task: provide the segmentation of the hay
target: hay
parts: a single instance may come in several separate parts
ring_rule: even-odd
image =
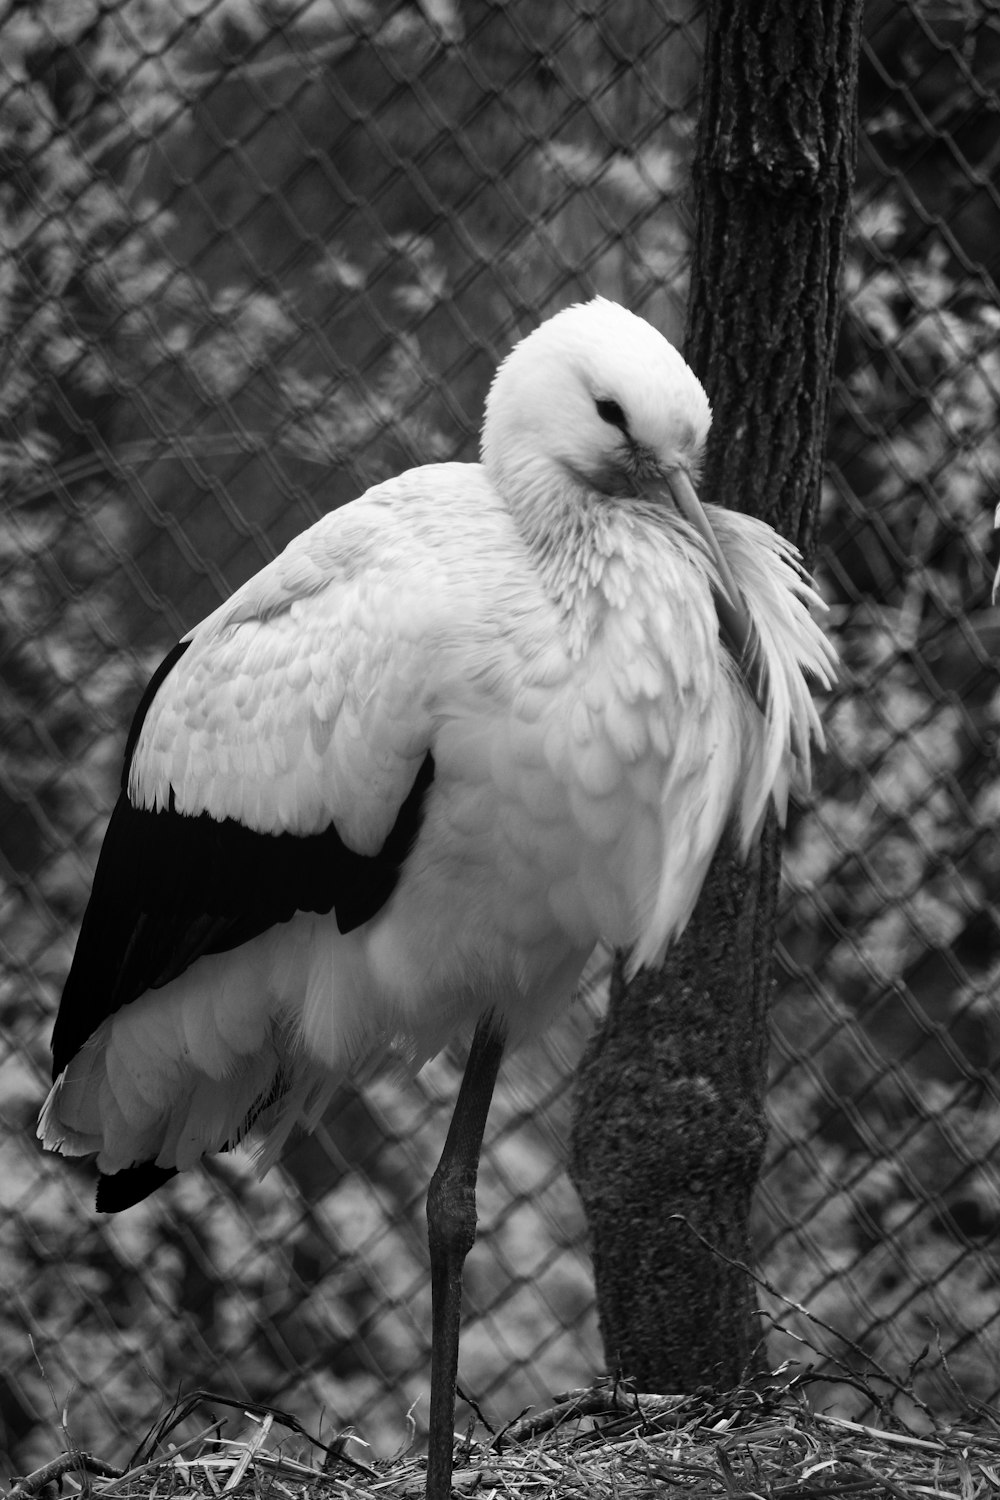
[[[637,1395],[611,1383],[569,1393],[544,1410],[527,1413],[502,1432],[484,1440],[471,1434],[457,1446],[454,1488],[459,1496],[488,1500],[579,1497],[583,1500],[645,1500],[654,1497],[693,1500],[829,1500],[839,1496],[900,1500],[995,1500],[1000,1494],[1000,1412],[982,1407],[971,1425],[944,1425],[916,1435],[889,1418],[885,1427],[867,1426],[811,1410],[802,1386],[794,1382],[737,1389],[723,1395],[667,1396]],[[348,1436],[328,1445],[310,1437],[289,1414],[198,1393],[156,1427],[123,1473],[84,1453],[67,1454],[15,1484],[7,1500],[49,1500],[62,1482],[71,1492],[117,1500],[374,1500],[378,1497],[420,1497],[424,1482],[424,1460],[411,1452],[375,1465],[360,1461],[364,1446]],[[218,1421],[185,1444],[169,1447],[169,1435],[199,1404],[245,1409],[249,1428],[241,1439],[218,1438]],[[318,1462],[290,1455],[289,1444],[324,1455]]]

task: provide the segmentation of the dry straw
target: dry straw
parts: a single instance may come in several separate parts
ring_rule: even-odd
[[[543,1411],[530,1411],[501,1432],[482,1438],[471,1432],[457,1447],[454,1487],[459,1496],[488,1500],[579,1497],[583,1500],[829,1500],[839,1496],[900,1500],[996,1500],[1000,1495],[1000,1411],[979,1405],[969,1425],[941,1425],[915,1434],[887,1413],[885,1426],[869,1426],[814,1411],[804,1398],[806,1378],[760,1382],[720,1395],[661,1396],[636,1394],[623,1385],[609,1383],[565,1394]],[[329,1445],[309,1436],[290,1414],[198,1392],[177,1407],[149,1434],[124,1472],[80,1452],[66,1454],[14,1485],[7,1500],[51,1499],[64,1482],[66,1491],[117,1500],[375,1500],[379,1497],[420,1496],[424,1485],[423,1459],[409,1451],[393,1460],[369,1464],[358,1460],[364,1446],[348,1435]],[[246,1429],[239,1439],[219,1437],[219,1418],[183,1444],[173,1444],[172,1436],[196,1411],[233,1406],[245,1416]]]

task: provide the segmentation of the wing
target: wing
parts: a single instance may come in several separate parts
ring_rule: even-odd
[[[156,672],[141,700],[127,740],[121,794],[109,824],[53,1036],[54,1077],[106,1017],[145,992],[170,982],[202,955],[233,949],[298,911],[333,913],[342,932],[369,921],[389,898],[418,833],[434,769],[426,689],[445,578],[437,576],[433,551],[422,554],[418,536],[393,537],[394,508],[358,503],[319,522],[174,648]]]

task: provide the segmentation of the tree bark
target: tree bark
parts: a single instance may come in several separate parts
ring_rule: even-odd
[[[730,1386],[764,1361],[753,1284],[734,1261],[750,1262],[749,1210],[764,1151],[768,1001],[780,848],[773,817],[750,864],[741,866],[727,840],[716,857],[692,923],[660,972],[643,972],[628,986],[616,961],[607,1020],[590,1045],[581,1065],[571,1169],[590,1224],[600,1319],[608,1364],[654,1392]],[[710,0],[695,171],[696,223],[686,354],[708,389],[714,411],[702,497],[762,516],[793,539],[811,559],[838,314],[838,292],[854,162],[857,51],[862,0]]]

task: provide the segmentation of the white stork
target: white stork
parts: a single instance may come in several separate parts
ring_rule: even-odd
[[[816,599],[789,545],[758,519],[698,503],[693,485],[711,419],[706,393],[678,352],[645,321],[602,298],[560,312],[519,343],[499,369],[487,401],[479,464],[428,464],[379,485],[306,531],[171,650],[144,693],[127,739],[121,795],[111,818],[53,1036],[54,1080],[38,1129],[47,1148],[97,1158],[99,1210],[124,1209],[203,1156],[252,1138],[266,1171],[295,1125],[314,1126],[342,1075],[389,1053],[416,1068],[465,1027],[475,1032],[448,1138],[427,1199],[434,1310],[428,1496],[446,1500],[450,1484],[462,1269],[475,1235],[475,1180],[486,1116],[503,1050],[538,1034],[566,1005],[598,939],[629,950],[631,970],[658,962],[689,919],[719,837],[732,819],[746,851],[772,797],[782,810],[791,777],[808,774],[811,742],[821,734],[806,678],[829,683],[834,654],[807,609]]]

